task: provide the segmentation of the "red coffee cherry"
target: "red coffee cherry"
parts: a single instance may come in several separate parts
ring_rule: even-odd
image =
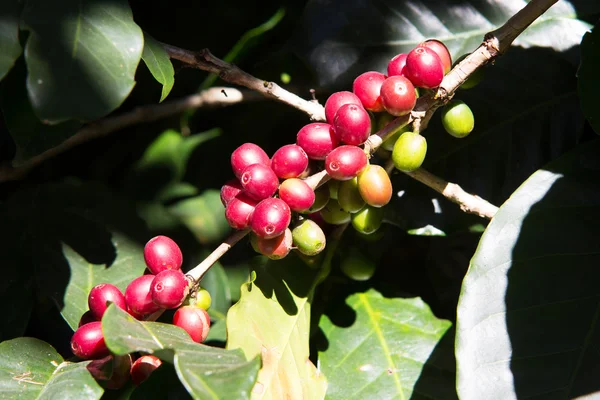
[[[353,92],[360,100],[365,109],[375,112],[380,112],[384,110],[380,97],[380,92],[381,86],[386,78],[385,74],[373,71],[369,71],[358,76],[353,83]]]
[[[261,164],[265,166],[270,166],[270,159],[264,150],[256,144],[250,143],[245,143],[238,147],[231,155],[231,163],[234,174],[239,179],[246,167],[253,164]]]
[[[254,164],[247,167],[241,175],[240,180],[242,186],[246,194],[256,200],[261,200],[272,196],[277,190],[279,183],[278,177],[269,166],[265,166],[261,164]]]
[[[279,178],[283,179],[294,178],[298,177],[307,169],[309,160],[308,156],[304,150],[299,146],[294,144],[290,144],[282,147],[275,152],[271,160],[271,168]]]
[[[410,80],[409,80],[403,76],[392,76],[385,80],[381,88],[381,99],[384,107],[388,113],[394,116],[402,116],[411,112],[416,103],[416,95],[414,87]]]
[[[173,324],[185,330],[194,342],[200,343],[204,341],[208,335],[210,327],[210,319],[208,314],[204,309],[191,306],[185,306],[177,309],[173,317]]]
[[[289,228],[284,231],[284,233],[274,238],[268,239],[257,237],[257,246],[260,253],[266,256],[271,259],[276,260],[281,259],[287,256],[291,250],[293,246],[293,242],[292,233]]]
[[[452,65],[452,59],[450,53],[448,49],[443,42],[435,39],[430,39],[426,41],[419,44],[419,46],[426,47],[434,51],[438,56],[442,62],[444,74],[446,74],[451,71]]]
[[[279,197],[288,204],[292,211],[301,212],[305,212],[312,207],[315,201],[315,192],[305,181],[295,178],[285,180],[280,186],[279,191]]]
[[[392,195],[392,185],[389,176],[383,167],[376,165],[369,165],[358,176],[358,189],[364,201],[371,206],[376,207],[382,207],[390,202]]]
[[[96,359],[108,356],[110,353],[105,343],[102,331],[101,322],[97,321],[95,322],[91,322],[80,327],[76,330],[71,340],[71,347],[73,354],[82,359]]]
[[[371,122],[369,114],[365,111],[363,107],[355,104],[347,104],[339,108],[334,120],[334,131],[339,140],[345,144],[358,146],[366,141],[371,132]]]
[[[348,180],[353,178],[359,174],[366,166],[368,162],[367,156],[361,148],[355,146],[345,145],[337,148],[330,153],[326,158],[325,165],[327,172],[333,179],[342,180]]]
[[[176,308],[180,306],[186,298],[189,292],[188,283],[184,273],[180,270],[167,270],[161,272],[155,276],[151,284],[150,290],[152,301],[161,308],[170,309]]]
[[[403,70],[406,64],[407,53],[400,53],[390,60],[387,67],[387,73],[388,77],[395,76],[404,76]]]
[[[282,234],[291,222],[291,211],[286,202],[278,198],[269,198],[263,200],[256,206],[252,217],[251,226],[253,232],[258,236],[264,238],[273,238]]]
[[[137,317],[141,317],[158,311],[161,307],[157,305],[152,301],[151,288],[152,283],[155,277],[154,275],[142,275],[131,282],[127,287],[125,293],[126,304],[130,313]]]
[[[107,389],[116,390],[121,388],[130,380],[130,370],[132,363],[131,355],[128,354],[123,356],[109,355],[100,359],[92,360],[86,367],[86,368],[94,378],[103,388]]]
[[[403,71],[405,76],[416,86],[428,89],[435,88],[442,82],[444,74],[444,68],[438,55],[432,50],[426,47],[417,47],[410,52],[409,51],[406,61],[406,65]]]
[[[101,320],[104,313],[110,303],[115,303],[120,309],[126,310],[126,306],[125,297],[121,291],[114,285],[107,283],[103,283],[92,288],[88,296],[88,305],[91,312],[96,320]]]
[[[156,274],[167,269],[180,269],[183,261],[183,257],[179,246],[171,239],[165,236],[156,236],[146,243],[144,250],[144,258],[147,266],[151,273]]]
[[[241,183],[236,179],[231,179],[224,184],[221,189],[220,193],[221,203],[225,206],[243,190]]]
[[[232,199],[226,207],[225,216],[228,223],[232,228],[240,230],[247,228],[250,224],[255,207],[258,203],[258,201],[251,198],[243,192],[242,192]]]
[[[297,134],[297,145],[299,146],[305,151],[309,158],[317,160],[324,160],[327,155],[331,151],[338,146],[338,140],[331,125],[324,123],[311,123],[304,126]]]
[[[325,111],[326,119],[329,124],[333,124],[334,119],[336,114],[340,107],[347,104],[354,104],[359,105],[361,108],[362,106],[361,100],[353,93],[348,91],[341,91],[332,94],[327,100],[325,104]]]
[[[140,385],[144,381],[158,368],[162,365],[162,361],[157,357],[153,355],[143,355],[135,361],[131,367],[130,371],[132,383],[136,386]]]

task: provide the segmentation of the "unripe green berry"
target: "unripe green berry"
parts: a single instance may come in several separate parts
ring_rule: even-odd
[[[392,154],[392,159],[396,168],[402,171],[412,171],[418,169],[422,164],[425,158],[427,150],[427,143],[425,138],[418,133],[410,132],[405,132],[399,137],[394,146]]]
[[[313,221],[309,219],[305,219],[300,222],[292,231],[293,242],[298,251],[303,254],[309,256],[313,256],[321,252],[326,247],[326,238],[321,228]]]
[[[367,205],[358,212],[352,215],[351,219],[352,221],[352,226],[359,232],[363,234],[371,234],[377,231],[381,227],[383,220],[383,208],[374,207]]]
[[[451,135],[457,138],[462,138],[467,136],[474,129],[474,116],[470,108],[463,102],[459,100],[451,100],[441,111],[442,123],[446,131]]]
[[[195,306],[201,308],[205,310],[207,310],[211,307],[212,299],[210,293],[205,289],[199,289],[196,294],[195,297]]]
[[[352,179],[347,181],[341,181],[339,185],[338,194],[338,202],[342,209],[350,213],[356,212],[363,208],[365,204],[365,200],[361,196],[358,186],[358,178],[356,177]]]
[[[380,147],[388,151],[392,151],[395,143],[401,134],[410,130],[410,125],[406,125],[403,127],[397,129],[386,138]],[[377,132],[381,130],[396,117],[388,113],[383,113],[379,116],[376,127],[377,127]]]
[[[346,211],[342,208],[337,200],[331,199],[324,208],[320,212],[323,219],[326,222],[330,224],[337,225],[343,224],[350,221],[350,213]]]
[[[355,248],[351,248],[342,259],[340,267],[344,274],[351,279],[358,281],[365,281],[371,278],[375,272],[376,266],[372,259],[368,258]]]
[[[252,247],[254,251],[260,254],[261,253],[259,248],[258,245],[258,236],[252,232],[250,232],[249,236],[249,240]]]
[[[325,207],[330,199],[330,193],[328,185],[323,185],[315,190],[315,200],[313,204],[304,214],[311,214],[319,211]]]
[[[340,181],[333,179],[332,179],[327,182],[327,185],[329,189],[329,198],[334,199],[338,199],[338,193],[339,185]]]

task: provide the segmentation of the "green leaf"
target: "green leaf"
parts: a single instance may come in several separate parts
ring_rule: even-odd
[[[582,107],[584,114],[597,134],[600,134],[600,112],[599,114],[600,102],[597,95],[600,91],[600,83],[597,78],[598,71],[600,70],[600,23],[597,23],[593,30],[585,34],[581,46],[581,54],[582,60],[577,74],[578,78],[578,89]]]
[[[600,243],[597,239],[597,228],[600,223],[600,165],[599,161],[600,139],[582,146],[533,174],[499,210],[483,235],[463,283],[458,310],[456,349],[458,374],[457,388],[461,399],[571,398],[584,397],[600,390],[596,372],[600,370],[600,361],[597,356],[600,349],[598,317],[600,313]]]
[[[27,4],[22,15],[23,28],[30,32],[25,49],[25,58],[28,69],[27,87],[34,111],[40,120],[55,123],[71,119],[92,120],[102,117],[119,107],[128,96],[135,84],[134,75],[141,57],[143,46],[143,35],[141,29],[135,24],[127,0],[103,1],[65,0],[58,3],[41,0],[30,0]]]
[[[193,342],[185,331],[173,325],[154,322],[142,322],[135,319],[124,311],[115,306],[111,305],[106,312],[102,322],[104,335],[107,345],[114,354],[122,355],[138,351],[154,354],[163,360],[174,364],[179,378],[190,394],[196,399],[241,399],[248,398],[260,366],[260,360],[255,356],[248,362],[241,351],[231,351],[207,346]]]
[[[435,348],[452,324],[448,321],[437,319],[426,304],[421,299],[385,298],[377,291],[371,289],[366,292],[353,294],[346,299],[346,303],[356,314],[356,319],[350,327],[336,326],[326,315],[322,316],[319,326],[328,340],[328,348],[319,354],[319,363],[321,371],[327,376],[329,383],[327,399],[369,398],[376,394],[377,398],[398,399],[420,398],[439,399],[456,399],[454,384],[454,372],[451,364],[447,370],[431,365],[429,359]],[[416,389],[417,380],[425,380],[429,378],[437,384]]]
[[[22,50],[19,40],[19,0],[6,0],[0,3],[0,47],[2,50],[0,53],[0,81],[4,78],[21,54]]]
[[[0,343],[0,397],[7,400],[48,399],[58,398],[62,399],[85,400],[101,399],[104,390],[98,385],[86,367],[89,362],[71,363],[65,361],[52,346],[38,339],[26,337],[22,337]]]
[[[70,266],[70,279],[65,294],[65,306],[60,312],[69,325],[75,331],[83,313],[88,310],[88,294],[95,285],[102,283],[110,283],[118,287],[123,293],[130,282],[144,273],[146,267],[143,256],[143,247],[138,243],[132,241],[123,235],[116,233],[112,239],[112,243],[117,252],[116,258],[109,267],[105,265],[96,265],[90,262],[66,245],[63,252]]]
[[[327,386],[325,378],[315,367],[309,359],[310,304],[318,271],[309,268],[296,257],[291,256],[283,260],[275,261],[266,261],[264,257],[258,257],[254,266],[255,279],[250,283],[243,285],[239,302],[232,306],[227,316],[228,349],[241,348],[248,358],[262,355],[262,367],[259,373],[256,385],[253,390],[253,399],[277,399],[290,398],[323,399]]]
[[[161,44],[144,31],[144,49],[142,54],[142,58],[150,71],[156,80],[163,85],[160,101],[161,102],[166,98],[172,89],[174,84],[174,69],[169,56]]]
[[[211,189],[203,192],[201,195],[179,201],[167,209],[184,224],[195,236],[199,242],[204,244],[219,241],[231,230],[225,218],[224,208],[220,198],[220,191]]]
[[[226,323],[225,319],[218,319],[214,322],[215,323],[211,322],[211,327],[205,342],[207,343],[214,342],[218,342],[219,344],[223,344],[226,342],[227,338]]]

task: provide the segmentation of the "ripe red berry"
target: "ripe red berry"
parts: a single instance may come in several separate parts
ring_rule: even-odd
[[[311,208],[315,201],[315,192],[305,181],[295,178],[285,180],[280,186],[279,191],[279,197],[288,204],[292,211],[300,212],[304,212]]]
[[[256,144],[250,143],[245,143],[238,147],[231,155],[231,163],[233,171],[236,177],[239,178],[247,166],[254,164],[261,164],[266,166],[270,166],[270,159],[264,150]]]
[[[329,124],[333,124],[334,119],[336,114],[340,107],[347,104],[354,104],[358,105],[362,107],[361,101],[354,93],[347,91],[341,91],[332,94],[327,100],[325,104],[325,111],[326,119]]]
[[[426,47],[432,50],[437,54],[441,61],[443,66],[444,74],[446,74],[451,71],[452,65],[452,59],[450,53],[448,49],[443,42],[435,39],[430,39],[426,41],[419,44],[419,46]]]
[[[417,47],[410,52],[409,51],[406,61],[406,65],[404,69],[404,75],[416,86],[428,89],[437,87],[443,81],[444,72],[442,63],[436,52],[426,47]]]
[[[341,180],[348,180],[353,178],[356,176],[367,166],[368,160],[366,155],[362,149],[355,146],[345,145],[337,148],[328,155],[325,162],[325,166],[328,174],[334,179]]]
[[[183,261],[183,257],[179,246],[171,239],[165,236],[157,236],[148,241],[144,248],[144,258],[148,268],[153,275],[167,269],[180,269]]]
[[[261,200],[272,196],[276,192],[279,182],[277,176],[269,166],[265,166],[261,164],[254,164],[247,167],[242,174],[240,178],[240,181],[244,190],[247,195],[257,200]]]
[[[161,272],[155,276],[151,284],[150,292],[151,292],[152,301],[161,308],[170,309],[179,307],[183,302],[189,293],[188,282],[184,273],[180,270],[167,270]]]
[[[92,360],[86,367],[86,368],[94,378],[103,388],[115,390],[124,386],[130,380],[130,369],[132,365],[131,355],[129,354],[123,356],[109,355],[103,358]]]
[[[404,72],[403,70],[406,64],[407,53],[400,53],[391,59],[389,63],[388,62],[387,73],[388,77],[395,76],[403,76]]]
[[[142,275],[131,282],[127,287],[125,293],[125,297],[128,309],[135,317],[141,317],[156,312],[161,308],[152,301],[152,296],[150,291],[152,283],[155,277],[154,275]]]
[[[131,367],[130,371],[132,383],[136,386],[140,385],[144,381],[158,368],[162,365],[162,361],[157,357],[153,355],[143,355],[135,361]]]
[[[240,230],[247,228],[250,224],[255,207],[258,203],[258,201],[251,198],[243,192],[242,192],[229,202],[230,203],[226,206],[225,215],[227,221],[232,228]]]
[[[266,256],[271,259],[276,260],[281,259],[287,256],[291,250],[293,245],[293,241],[292,234],[291,230],[288,228],[280,235],[274,238],[268,239],[257,237],[257,246],[260,253]]]
[[[365,109],[375,112],[380,112],[384,110],[380,97],[380,92],[381,86],[386,77],[384,74],[373,71],[369,71],[358,76],[353,83],[353,92],[360,100]]]
[[[178,309],[173,316],[173,324],[185,330],[190,336],[194,342],[200,343],[204,341],[208,335],[210,324],[210,319],[208,314],[204,309],[191,306],[185,306]]]
[[[338,140],[331,125],[324,123],[311,123],[304,126],[297,134],[297,145],[299,146],[305,151],[309,158],[317,160],[324,160],[327,155],[336,147],[338,146]]]
[[[271,160],[271,168],[279,178],[285,179],[298,177],[305,171],[308,166],[309,159],[307,153],[299,146],[294,144],[290,144],[282,147],[275,152]]]
[[[252,217],[251,226],[253,232],[258,236],[264,238],[272,238],[278,236],[283,233],[288,226],[291,220],[291,211],[286,202],[278,198],[269,198],[263,200],[256,206]]]
[[[97,359],[109,355],[109,351],[105,343],[102,331],[101,322],[95,321],[96,322],[91,322],[80,327],[76,330],[71,340],[71,347],[73,354],[82,359]]]
[[[366,141],[371,132],[371,121],[368,113],[364,109],[363,107],[355,104],[346,104],[339,109],[334,120],[334,131],[339,140],[345,144],[358,146]]]
[[[220,194],[221,201],[223,204],[225,206],[243,190],[242,186],[238,179],[231,179],[224,184],[221,189]]]
[[[97,285],[90,290],[88,297],[88,305],[91,312],[96,320],[101,320],[104,313],[110,303],[115,303],[120,309],[126,310],[126,304],[124,295],[116,286],[107,283]]]
[[[416,103],[416,95],[414,87],[410,80],[409,80],[403,76],[392,76],[385,80],[381,88],[381,97],[384,107],[388,113],[394,116],[402,116],[411,112]]]

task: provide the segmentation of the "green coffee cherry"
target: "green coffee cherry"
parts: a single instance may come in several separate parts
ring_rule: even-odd
[[[358,212],[352,215],[351,219],[352,221],[352,226],[359,232],[363,234],[372,234],[378,230],[381,226],[383,221],[383,208],[374,207],[367,205]]]
[[[380,147],[388,151],[392,151],[395,143],[402,133],[406,132],[410,130],[410,125],[407,125],[398,129],[389,135],[383,142]],[[377,122],[377,131],[379,131],[385,127],[388,123],[392,121],[395,117],[390,114],[386,113],[382,113]]]
[[[315,200],[313,204],[304,214],[310,214],[319,211],[324,208],[327,204],[330,198],[330,192],[327,184],[322,186],[315,190]]]
[[[333,179],[332,179],[327,182],[327,185],[329,189],[329,198],[334,199],[338,199],[338,195],[339,185],[340,181]]]
[[[481,66],[480,68],[476,69],[460,87],[462,89],[469,89],[474,87],[480,83],[484,76],[484,71]],[[455,66],[460,62],[465,59],[468,55],[469,54],[465,54],[459,58],[455,63],[454,66]]]
[[[474,116],[470,108],[463,102],[459,100],[451,100],[441,111],[442,123],[446,131],[451,135],[457,138],[462,138],[467,136],[474,129]]]
[[[368,258],[355,248],[351,248],[342,259],[340,267],[344,274],[351,279],[358,281],[365,281],[371,278],[375,272],[376,266],[372,259]]]
[[[212,299],[210,293],[205,289],[199,289],[195,296],[196,300],[195,306],[201,308],[205,310],[207,310],[211,307]]]
[[[249,240],[252,247],[254,251],[260,254],[261,254],[260,250],[258,246],[258,236],[252,232],[250,232],[249,236]]]
[[[392,159],[396,168],[402,171],[412,171],[418,169],[422,164],[425,158],[427,150],[427,143],[425,138],[418,133],[410,132],[405,132],[399,137],[394,146],[392,154]]]
[[[319,225],[309,219],[305,219],[300,222],[292,231],[293,242],[298,251],[303,254],[309,256],[313,256],[321,252],[326,247],[326,237]]]
[[[362,197],[358,187],[358,177],[353,178],[353,179],[345,181],[340,181],[338,192],[338,202],[342,209],[350,213],[354,213],[358,211],[364,207],[365,203]]]
[[[343,224],[350,221],[350,213],[344,210],[338,202],[337,200],[331,199],[327,204],[320,212],[323,219],[326,223],[337,225]]]

